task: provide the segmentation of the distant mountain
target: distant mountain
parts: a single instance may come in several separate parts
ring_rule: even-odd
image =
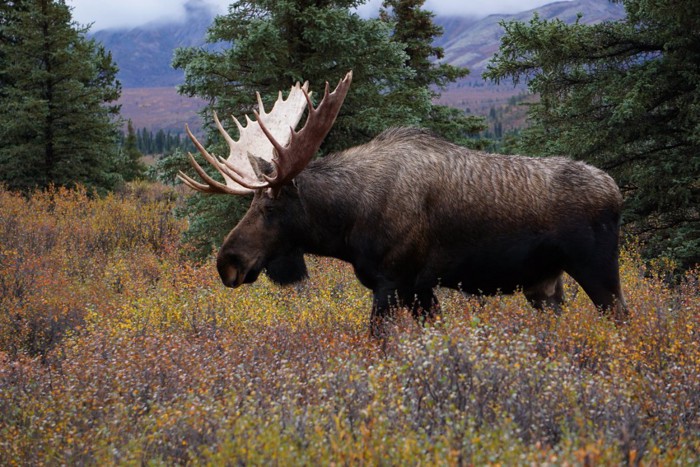
[[[172,69],[171,64],[174,50],[179,47],[201,46],[205,44],[205,35],[214,18],[213,13],[200,2],[191,2],[185,22],[170,24],[159,23],[131,29],[97,31],[91,35],[111,51],[120,71],[118,76],[124,88],[120,101],[123,117],[132,119],[135,127],[156,131],[160,129],[182,132],[185,122],[196,131],[201,123],[197,113],[205,104],[202,100],[186,98],[177,94],[175,87],[184,80],[182,71]],[[445,49],[445,58],[448,63],[469,67],[471,74],[442,93],[439,103],[461,108],[474,115],[486,115],[492,107],[504,105],[515,96],[523,92],[523,87],[515,89],[511,86],[493,86],[483,82],[480,76],[493,53],[498,49],[503,32],[499,22],[503,20],[529,21],[535,12],[543,19],[559,18],[567,22],[574,22],[579,12],[583,14],[581,21],[588,24],[624,18],[624,8],[607,0],[576,0],[552,3],[536,9],[512,15],[492,15],[484,18],[436,17],[436,22],[444,28],[444,33],[435,43]]]
[[[213,14],[207,7],[190,5],[186,22],[173,24],[154,24],[126,30],[101,30],[91,35],[112,51],[113,57],[120,69],[119,78],[125,88],[160,87],[171,87],[183,82],[183,72],[171,68],[173,52],[177,47],[203,46],[207,29],[212,24]],[[498,47],[503,33],[499,21],[512,20],[528,21],[536,11],[543,19],[559,18],[567,22],[575,22],[578,12],[583,14],[582,23],[590,23],[624,18],[624,9],[621,4],[612,3],[608,0],[576,0],[552,3],[539,8],[512,15],[492,15],[482,19],[453,17],[437,17],[436,22],[444,28],[444,34],[435,43],[445,49],[445,60],[454,65],[466,66],[472,70],[470,80],[479,79],[486,64]]]
[[[465,66],[471,70],[471,74],[468,80],[479,80],[489,61],[500,45],[500,40],[503,35],[502,21],[515,21],[528,22],[536,12],[543,19],[550,19],[557,18],[567,23],[574,23],[580,13],[582,24],[593,24],[608,20],[619,20],[625,17],[624,7],[618,3],[612,3],[608,0],[577,0],[573,1],[561,1],[553,3],[531,10],[515,14],[492,15],[478,20],[467,18],[453,18],[437,17],[435,22],[444,28],[444,35],[436,40],[436,45],[443,47],[445,54],[444,60],[452,65]]]
[[[175,70],[171,66],[174,50],[179,47],[202,46],[205,42],[205,35],[214,18],[213,14],[207,7],[196,6],[188,5],[186,21],[167,24],[157,23],[131,29],[113,29],[94,32],[91,37],[102,43],[110,51],[120,70],[118,77],[124,88],[165,87],[173,87],[183,82],[183,71]]]

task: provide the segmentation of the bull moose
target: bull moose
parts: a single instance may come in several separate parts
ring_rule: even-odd
[[[454,288],[470,294],[511,293],[520,289],[535,308],[557,307],[563,302],[562,273],[568,273],[602,312],[609,313],[620,323],[627,317],[619,280],[618,242],[622,197],[613,179],[602,171],[587,164],[561,157],[541,158],[488,154],[460,147],[423,130],[412,128],[389,129],[368,143],[318,159],[311,160],[334,123],[352,81],[352,71],[343,78],[331,94],[327,82],[324,95],[317,107],[313,107],[307,83],[293,86],[286,100],[281,92],[271,111],[266,113],[259,94],[255,121],[247,117],[245,126],[233,118],[241,136],[235,142],[214,114],[215,124],[230,148],[229,158],[211,156],[186,127],[200,154],[222,174],[225,184],[214,179],[205,172],[190,153],[190,162],[204,183],[198,182],[181,171],[178,176],[190,187],[201,192],[254,196],[248,211],[224,241],[217,258],[217,268],[224,285],[234,288],[255,281],[263,269],[275,284],[291,284],[307,277],[304,253],[333,257],[351,263],[360,282],[374,292],[369,331],[381,335],[384,321],[395,307],[409,307],[417,320],[430,319],[440,308],[433,290],[436,286]],[[294,130],[306,108],[309,114],[301,131]]]

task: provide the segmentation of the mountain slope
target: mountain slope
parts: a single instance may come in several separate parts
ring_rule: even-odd
[[[512,15],[491,15],[477,21],[466,19],[445,18],[437,17],[435,21],[444,28],[445,32],[442,37],[437,40],[436,44],[444,48],[445,54],[444,61],[454,65],[467,67],[472,71],[468,80],[480,80],[481,75],[492,56],[498,50],[503,32],[503,28],[500,23],[515,20],[527,23],[536,13],[543,19],[558,18],[567,23],[574,23],[581,12],[581,24],[593,24],[608,20],[617,20],[625,17],[624,7],[620,4],[611,3],[607,0],[578,0],[556,2],[535,9]]]
[[[185,23],[169,24],[155,24],[127,30],[106,30],[95,32],[92,36],[112,51],[113,57],[120,69],[119,78],[124,88],[121,100],[123,117],[132,119],[136,128],[182,130],[186,121],[195,129],[199,127],[197,112],[204,104],[202,100],[186,98],[177,94],[175,87],[183,81],[183,72],[171,68],[173,51],[178,47],[204,46],[206,32],[213,20],[212,11],[194,2],[189,8]],[[464,109],[473,114],[484,115],[492,107],[504,104],[515,95],[524,92],[522,88],[514,89],[508,86],[492,86],[482,80],[481,75],[494,52],[498,49],[503,32],[500,22],[514,20],[529,21],[536,12],[543,19],[559,18],[566,22],[574,22],[579,12],[583,14],[581,21],[588,24],[624,18],[624,8],[607,0],[575,0],[552,3],[536,9],[512,15],[492,15],[484,18],[444,17],[438,16],[435,21],[444,28],[444,33],[435,43],[445,49],[445,61],[452,64],[469,67],[471,74],[442,93],[440,103]]]
[[[203,46],[207,28],[214,20],[211,11],[201,6],[189,6],[187,19],[184,23],[170,24],[155,24],[127,30],[105,30],[96,32],[91,36],[101,42],[113,53],[113,57],[120,68],[119,78],[125,88],[156,87],[175,86],[183,81],[183,72],[170,68],[175,47]],[[576,0],[552,3],[536,9],[512,15],[492,15],[481,19],[453,17],[437,17],[435,21],[444,28],[444,35],[435,42],[445,49],[445,60],[453,65],[466,66],[472,70],[470,80],[478,79],[490,58],[499,47],[502,30],[499,22],[513,20],[528,21],[536,11],[543,18],[548,19],[557,17],[567,22],[575,22],[578,12],[583,13],[582,23],[592,23],[625,17],[622,5],[611,3],[607,0]]]
[[[118,77],[124,88],[161,87],[175,86],[183,82],[183,73],[179,70],[174,70],[171,66],[174,50],[179,47],[189,47],[204,45],[206,32],[214,17],[210,10],[204,7],[196,7],[188,6],[187,20],[183,23],[156,24],[130,29],[102,30],[91,34],[91,37],[104,44],[113,54],[113,58],[120,69]]]

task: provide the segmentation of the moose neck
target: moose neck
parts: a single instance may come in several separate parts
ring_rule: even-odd
[[[316,176],[312,171],[303,174],[297,178],[297,187],[303,215],[298,221],[297,229],[302,247],[305,253],[337,258],[346,261],[352,261],[353,254],[347,242],[350,230],[354,226],[356,217],[356,206],[352,206],[352,198],[345,184],[338,184],[321,176]]]

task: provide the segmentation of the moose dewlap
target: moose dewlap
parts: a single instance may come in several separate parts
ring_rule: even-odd
[[[438,285],[476,294],[509,293],[521,288],[533,307],[558,307],[564,300],[561,281],[563,271],[573,277],[602,312],[611,312],[617,322],[625,321],[627,314],[620,286],[618,267],[618,241],[622,196],[614,181],[606,173],[587,164],[560,157],[536,158],[487,154],[458,146],[422,130],[411,128],[389,129],[368,143],[319,159],[311,160],[335,121],[353,79],[350,71],[331,94],[327,83],[322,101],[314,109],[307,84],[293,86],[286,100],[281,93],[272,110],[266,114],[260,98],[255,122],[246,117],[246,126],[233,118],[241,136],[234,142],[215,115],[215,123],[231,149],[228,158],[215,158],[187,131],[204,158],[222,174],[225,184],[214,180],[189,156],[203,184],[180,172],[180,177],[189,187],[207,193],[254,194],[250,209],[224,241],[217,258],[217,267],[223,283],[231,288],[255,281],[263,269],[275,283],[289,284],[306,278],[305,253],[334,257],[351,263],[360,282],[374,292],[370,331],[381,335],[384,320],[397,305],[410,308],[417,319],[431,318],[440,308],[432,289]],[[294,130],[306,108],[309,114],[301,131]]]

